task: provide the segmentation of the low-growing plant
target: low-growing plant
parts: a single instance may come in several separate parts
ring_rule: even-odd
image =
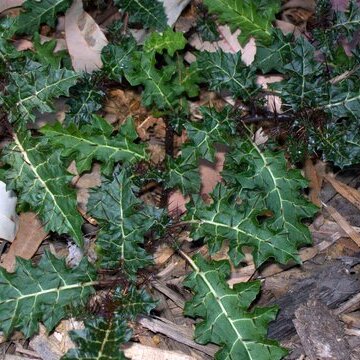
[[[252,36],[256,39],[257,51],[253,63],[245,66],[240,53],[210,52],[195,52],[196,61],[188,65],[183,56],[189,48],[186,35],[168,28],[166,14],[161,3],[156,1],[114,0],[115,5],[127,14],[127,24],[120,21],[109,30],[109,38],[115,39],[102,50],[103,68],[91,75],[72,71],[67,52],[54,53],[55,43],[40,44],[38,31],[42,25],[54,26],[57,16],[71,5],[71,0],[42,1],[26,0],[18,17],[0,19],[0,74],[5,84],[0,97],[4,125],[13,140],[1,153],[1,177],[18,196],[19,206],[36,212],[47,230],[65,235],[83,249],[83,218],[77,209],[76,197],[67,168],[74,161],[80,175],[90,170],[95,161],[101,164],[102,184],[89,192],[88,213],[99,225],[96,241],[97,261],[91,264],[85,256],[77,267],[67,267],[64,261],[46,252],[38,264],[18,258],[14,274],[0,268],[0,330],[7,336],[18,330],[28,337],[38,332],[40,321],[50,331],[75,308],[87,309],[86,304],[97,289],[106,286],[100,273],[103,269],[121,273],[121,280],[111,287],[106,311],[86,320],[84,329],[70,332],[76,348],[64,355],[63,359],[124,359],[120,346],[131,338],[129,323],[136,320],[137,315],[150,312],[156,305],[137,280],[138,271],[153,264],[152,255],[144,249],[150,232],[153,242],[185,224],[192,238],[207,244],[209,258],[220,250],[225,242],[229,245],[229,260],[216,261],[197,255],[191,258],[181,250],[176,238],[176,248],[193,269],[183,284],[195,295],[185,306],[185,315],[201,319],[196,325],[195,340],[201,344],[214,343],[220,346],[216,359],[282,359],[287,352],[275,341],[267,338],[267,325],[276,318],[277,308],[250,307],[260,292],[260,281],[252,281],[229,288],[230,264],[238,267],[244,258],[243,247],[250,247],[256,267],[272,260],[285,265],[290,261],[301,262],[298,252],[299,247],[311,244],[311,234],[304,221],[313,217],[318,209],[306,199],[303,192],[308,184],[299,171],[289,164],[285,151],[273,140],[260,145],[255,141],[252,127],[246,123],[250,107],[255,117],[270,119],[278,116],[265,110],[265,99],[270,94],[281,97],[283,113],[288,122],[289,140],[285,145],[299,162],[299,152],[305,156],[318,156],[341,168],[360,163],[360,94],[358,84],[360,70],[358,49],[344,51],[344,44],[350,44],[359,30],[360,8],[356,0],[351,0],[346,11],[334,12],[326,1],[319,2],[318,12],[326,20],[305,36],[284,35],[272,25],[280,8],[280,0],[203,0],[210,14],[200,19],[197,28],[206,39],[217,40],[215,21],[241,31],[239,40],[242,45]],[[100,116],[105,92],[104,84],[110,81],[128,89],[140,90],[143,105],[155,116],[165,119],[169,134],[186,129],[187,139],[177,154],[170,148],[162,164],[153,165],[145,142],[140,141],[131,116],[117,130]],[[166,210],[145,204],[138,196],[141,185],[154,180],[167,192],[176,188],[189,197],[186,213],[176,219],[166,214]],[[221,183],[216,186],[206,203],[200,195],[199,160],[214,161],[218,145],[225,146],[227,150]],[[196,99],[202,88],[231,96],[242,104],[242,108],[227,106],[220,110],[210,106],[200,108],[201,119],[194,121],[191,116],[189,100]],[[54,99],[68,97],[69,108],[64,122],[44,126],[36,132],[27,129],[39,113],[52,112]],[[19,52],[14,48],[12,38],[23,34],[31,35],[36,49]],[[283,79],[266,90],[257,83],[257,75],[281,74]],[[149,32],[143,44],[138,44],[126,27],[142,25]]]

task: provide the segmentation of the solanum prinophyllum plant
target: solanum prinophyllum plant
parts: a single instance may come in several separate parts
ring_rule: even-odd
[[[162,3],[153,1],[114,0],[121,14],[126,14],[126,24],[119,20],[109,28],[109,43],[102,51],[102,68],[91,74],[74,72],[67,51],[54,53],[55,41],[40,44],[40,25],[54,26],[58,15],[71,6],[72,0],[37,1],[25,0],[20,16],[0,19],[0,74],[5,83],[0,96],[3,123],[13,140],[1,152],[1,178],[18,196],[20,209],[27,208],[37,213],[46,230],[63,235],[79,247],[84,248],[83,224],[85,220],[77,209],[76,192],[70,185],[72,177],[66,170],[74,160],[80,175],[90,170],[95,162],[101,164],[102,184],[91,190],[87,206],[88,216],[96,220],[99,228],[96,238],[97,259],[95,263],[88,260],[85,252],[83,260],[75,267],[70,267],[49,252],[45,252],[38,264],[18,258],[16,272],[10,273],[0,268],[0,329],[7,337],[19,330],[28,338],[37,333],[42,322],[50,332],[62,319],[78,315],[73,309],[84,309],[96,290],[105,286],[99,274],[103,269],[122,272],[122,284],[118,283],[109,290],[111,310],[96,316],[89,315],[84,322],[84,329],[70,332],[76,347],[64,355],[63,359],[125,359],[120,346],[131,338],[130,321],[134,322],[139,314],[149,313],[157,305],[137,281],[137,272],[153,264],[152,255],[144,249],[150,232],[154,242],[174,230],[178,222],[187,226],[191,238],[207,245],[208,258],[197,255],[192,258],[180,250],[181,243],[173,244],[193,269],[183,284],[194,294],[185,306],[185,315],[200,319],[195,328],[195,340],[201,344],[214,343],[220,346],[215,359],[274,360],[283,358],[287,352],[277,342],[267,338],[267,326],[276,316],[276,307],[248,309],[260,292],[260,281],[251,281],[229,288],[230,265],[239,266],[244,257],[243,248],[250,247],[256,267],[270,261],[285,264],[292,261],[300,263],[298,248],[311,244],[311,235],[304,221],[313,217],[317,210],[302,194],[308,183],[273,140],[259,146],[254,140],[253,129],[242,121],[249,108],[265,110],[265,97],[271,92],[281,97],[283,113],[287,116],[294,134],[302,127],[301,149],[308,154],[315,154],[339,167],[351,166],[360,162],[360,93],[356,81],[359,76],[359,51],[345,52],[343,48],[344,39],[350,43],[359,27],[360,9],[356,1],[350,1],[346,12],[332,11],[327,1],[318,1],[318,15],[328,19],[306,36],[284,35],[272,25],[280,8],[280,0],[203,0],[204,5],[211,16],[196,27],[202,36],[216,40],[216,27],[211,24],[213,17],[233,30],[240,28],[239,42],[244,45],[252,35],[256,39],[257,53],[251,65],[243,64],[240,53],[196,52],[188,44],[187,35],[169,28]],[[142,103],[154,116],[163,118],[171,132],[186,130],[187,139],[177,154],[170,150],[161,164],[152,164],[146,142],[140,140],[131,116],[117,130],[100,115],[106,91],[104,84],[109,83],[141,92]],[[190,197],[186,213],[176,220],[163,209],[146,204],[138,197],[141,186],[152,180],[161,185],[165,194],[176,188]],[[201,185],[198,167],[200,159],[214,161],[218,145],[224,145],[227,149],[221,184],[217,185],[206,203],[199,194]],[[220,110],[210,106],[199,108],[201,120],[192,118],[189,103],[198,97],[202,89],[231,96],[243,105],[241,109],[227,106]],[[36,131],[28,129],[38,113],[52,112],[54,99],[68,98],[68,111],[64,121],[46,125]],[[257,82],[257,75],[281,74],[283,79],[265,91]],[[12,39],[25,34],[33,40],[34,50],[16,51]],[[140,25],[148,32],[144,42],[139,44],[126,28]],[[228,260],[217,261],[210,259],[227,243],[229,249]],[[190,64],[185,61],[184,55],[190,49],[197,59]],[[290,155],[294,145],[289,142],[288,147]]]

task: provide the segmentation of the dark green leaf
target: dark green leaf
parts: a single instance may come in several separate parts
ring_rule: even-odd
[[[68,161],[76,160],[77,169],[81,173],[90,169],[93,161],[96,160],[104,164],[102,171],[106,174],[111,174],[113,170],[114,164],[118,162],[129,163],[147,159],[144,145],[133,143],[138,137],[133,121],[130,117],[121,127],[119,131],[116,135],[112,135],[114,129],[107,121],[98,116],[93,116],[93,120],[91,124],[86,125],[79,127],[71,123],[66,129],[59,123],[44,126],[40,130],[51,144],[62,148],[61,153],[63,157],[68,159]]]
[[[285,349],[280,347],[277,342],[266,338],[268,324],[275,319],[278,309],[274,307],[264,308],[256,308],[250,312],[248,309],[257,296],[260,290],[260,282],[258,281],[237,284],[231,290],[226,282],[230,275],[230,265],[226,260],[208,262],[198,255],[190,262],[194,270],[187,278],[184,284],[195,292],[194,298],[186,304],[185,314],[194,317],[199,317],[204,320],[196,325],[195,334],[195,339],[199,344],[215,343],[222,347],[215,355],[215,359],[222,360],[232,359],[251,360],[277,360],[282,358],[288,353]]]
[[[50,26],[54,26],[59,12],[65,12],[67,8],[71,5],[72,0],[26,0],[23,4],[24,11],[16,20],[16,33],[22,33],[31,34],[39,30],[40,24],[47,24]]]
[[[112,180],[104,179],[101,186],[91,191],[88,204],[89,214],[96,219],[97,219],[101,227],[97,240],[97,247],[100,258],[101,266],[105,268],[115,268],[122,264],[124,270],[129,276],[133,276],[137,270],[151,264],[151,256],[140,246],[143,244],[145,233],[157,222],[157,214],[156,210],[142,204],[134,195],[130,174],[125,170],[115,170]]]
[[[17,330],[22,331],[27,338],[38,332],[38,322],[42,322],[50,332],[63,318],[69,315],[69,307],[84,307],[90,295],[94,293],[93,287],[96,283],[97,272],[84,258],[77,267],[72,269],[66,267],[64,259],[58,259],[49,252],[45,252],[37,266],[33,266],[30,260],[17,258],[17,265],[15,273],[9,273],[4,269],[0,267],[0,329],[8,336]]]
[[[167,25],[167,17],[164,10],[163,4],[158,1],[152,0],[115,0],[115,4],[124,12],[130,13],[129,20],[130,24],[140,24],[146,28],[154,28],[160,31],[164,30]]]
[[[271,222],[271,227],[276,231],[281,231],[287,235],[289,244],[296,248],[302,245],[311,244],[311,236],[308,227],[303,224],[302,220],[306,218],[310,218],[317,212],[317,208],[305,199],[301,191],[308,186],[308,182],[302,177],[300,171],[292,169],[288,170],[285,155],[281,152],[274,152],[267,150],[261,151],[257,145],[249,139],[239,139],[236,143],[236,147],[228,154],[225,165],[225,170],[222,175],[228,183],[237,183],[238,188],[244,195],[244,191],[249,190],[253,191],[249,196],[253,196],[253,192],[262,194],[264,203],[259,203],[260,208],[270,210],[272,214],[270,218]]]
[[[9,121],[24,124],[31,121],[35,121],[35,116],[34,111],[36,110],[42,113],[53,111],[52,105],[52,101],[56,98],[69,95],[69,88],[77,83],[78,76],[75,72],[64,69],[53,69],[46,66],[41,66],[36,63],[28,64],[29,70],[21,73],[16,71],[9,73],[10,82],[5,90],[6,96],[4,97],[5,105],[9,112]]]
[[[271,39],[271,31],[272,27],[271,23],[275,20],[275,15],[280,9],[280,0],[220,0],[204,0],[204,4],[208,6],[209,12],[217,14],[220,21],[230,26],[233,31],[239,28],[241,29],[241,33],[239,37],[240,43],[243,44],[247,41],[250,36],[255,37],[260,43],[270,43]]]
[[[81,230],[82,218],[77,211],[76,194],[74,190],[70,187],[72,177],[65,169],[60,160],[60,151],[55,150],[47,144],[42,144],[31,138],[29,133],[25,133],[19,132],[15,137],[15,141],[6,148],[5,153],[2,160],[11,167],[6,173],[7,185],[18,192],[21,201],[30,205],[31,209],[38,213],[47,230],[51,230],[60,234],[69,234],[80,247],[83,243],[83,238]]]
[[[208,83],[211,90],[222,91],[226,90],[236,97],[240,97],[244,100],[248,100],[255,95],[259,88],[256,82],[256,76],[255,69],[251,66],[246,66],[242,61],[240,52],[234,54],[221,51],[218,51],[213,53],[205,52],[199,53],[197,59],[198,66],[200,73],[204,80]]]

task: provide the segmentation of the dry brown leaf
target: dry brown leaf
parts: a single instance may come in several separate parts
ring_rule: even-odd
[[[153,128],[154,130],[152,134],[156,137],[160,139],[164,139],[166,134],[166,125],[163,119],[161,118],[156,118],[152,116],[148,116],[141,124],[137,126],[137,133],[138,133],[141,140],[146,141],[144,140],[149,140],[150,136],[150,131],[149,133],[150,128]]]
[[[93,187],[99,186],[101,183],[100,164],[94,164],[90,173],[86,173],[79,177],[76,181],[77,197],[77,201],[79,208],[86,212],[86,206],[88,201],[89,195],[89,189]],[[84,216],[83,212],[80,213]]]
[[[147,112],[145,108],[141,104],[141,97],[133,91],[131,90],[124,91],[120,89],[112,90],[108,95],[108,99],[105,105],[105,112],[107,113],[105,117],[110,123],[115,123],[113,122],[119,121],[120,124],[124,122],[127,117],[132,116],[138,121],[143,121],[147,116]]]
[[[159,1],[163,3],[165,12],[166,15],[168,20],[167,23],[169,26],[173,26],[185,8],[190,2],[190,0],[161,0]]]
[[[73,67],[75,71],[84,71],[89,73],[102,67],[101,52],[102,48],[108,44],[107,40],[104,34],[100,28],[89,14],[83,10],[83,5],[81,0],[75,0],[70,8],[66,11],[65,18],[65,36],[68,49],[72,62]]]
[[[148,346],[136,343],[132,343],[126,346],[124,350],[125,356],[133,360],[141,360],[145,359],[150,360],[195,360],[195,358],[179,352],[164,350]]]
[[[326,181],[328,181],[336,191],[355,206],[359,209],[360,209],[360,192],[357,190],[347,185],[340,181],[336,180],[335,176],[333,174],[329,174],[325,176]]]
[[[36,252],[38,248],[47,235],[47,233],[43,227],[41,222],[35,213],[28,212],[26,213],[22,213],[19,218],[19,230],[17,234],[15,239],[11,245],[8,252],[5,255],[1,266],[10,272],[14,270],[15,262],[15,257],[18,256],[25,259],[31,259]]]
[[[315,166],[314,165],[312,160],[308,158],[305,162],[304,170],[305,174],[305,178],[309,181],[309,187],[310,191],[309,196],[311,202],[319,207],[321,207],[320,193],[321,192],[322,182],[322,177],[318,174]]]
[[[0,13],[6,10],[11,8],[18,7],[22,6],[22,5],[25,0],[1,0],[0,3]]]
[[[360,235],[336,209],[331,206],[324,203],[321,204],[324,206],[331,216],[336,222],[345,232],[360,248]]]

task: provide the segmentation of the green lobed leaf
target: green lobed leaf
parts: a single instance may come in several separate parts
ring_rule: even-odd
[[[248,196],[253,197],[255,192],[262,194],[262,201],[258,203],[260,210],[271,210],[271,215],[268,221],[271,221],[270,227],[277,231],[282,231],[288,238],[288,242],[292,244],[291,248],[312,243],[310,231],[307,226],[302,223],[304,219],[313,217],[318,210],[318,208],[305,199],[301,191],[308,186],[308,181],[303,178],[299,170],[289,169],[283,152],[274,152],[266,149],[263,151],[250,139],[243,138],[237,141],[233,150],[228,153],[225,164],[225,170],[222,175],[226,182],[234,185],[241,193],[243,197],[247,190],[251,191]]]
[[[39,33],[35,33],[33,37],[33,42],[34,50],[33,54],[37,61],[41,63],[46,66],[47,65],[54,69],[59,69],[61,66],[61,60],[68,54],[65,50],[54,52],[58,42],[54,39],[42,43]]]
[[[120,288],[116,288],[112,299],[110,300],[113,313],[102,316],[85,321],[85,328],[82,330],[70,331],[70,336],[73,341],[78,347],[77,349],[71,349],[61,360],[89,359],[126,359],[119,347],[130,340],[132,332],[127,325],[127,320],[133,320],[140,314],[147,314],[157,305],[143,289],[139,291],[131,285],[127,292]]]
[[[129,172],[124,169],[120,171],[116,169],[111,180],[104,178],[100,187],[91,190],[87,207],[91,216],[98,220],[101,228],[98,234],[97,241],[97,249],[102,267],[110,269],[122,265],[124,272],[131,276],[135,275],[138,269],[143,268],[152,263],[151,257],[142,247],[146,232],[156,223],[158,215],[156,210],[143,204],[136,197],[133,191],[133,186]]]
[[[220,22],[230,26],[231,30],[233,31],[239,28],[241,29],[241,33],[239,37],[240,43],[243,44],[248,40],[250,36],[255,37],[258,42],[269,44],[271,41],[271,33],[272,27],[271,23],[275,20],[275,16],[280,10],[280,0],[204,0],[204,4],[208,7],[210,13],[217,14]]]
[[[93,78],[93,74],[83,74],[83,76],[77,84],[70,89],[70,97],[67,103],[69,105],[69,109],[66,114],[65,125],[73,123],[79,126],[92,123],[94,114],[101,109],[105,97],[105,93],[101,90],[99,90],[95,79]]]
[[[95,270],[84,257],[77,267],[71,269],[66,266],[64,259],[58,259],[49,252],[45,252],[37,266],[33,266],[30,260],[17,258],[17,267],[13,274],[0,267],[0,328],[7,337],[15,331],[22,331],[27,338],[38,332],[38,322],[42,322],[50,332],[64,317],[68,316],[69,307],[84,307],[89,298],[94,292],[93,286],[97,284],[96,279],[97,275]]]
[[[156,68],[155,63],[156,65],[155,53],[137,52],[132,59],[132,65],[127,68],[130,70],[125,73],[126,78],[132,86],[144,85],[144,89],[142,93],[142,100],[144,105],[148,107],[154,104],[160,109],[173,110],[176,104],[179,100],[180,95],[183,93],[183,89],[176,80],[177,68],[175,64],[171,63],[164,66],[160,70]]]
[[[192,201],[187,204],[187,212],[184,217],[184,221],[192,225],[191,236],[194,240],[204,238],[208,246],[211,255],[219,251],[225,241],[229,241],[229,257],[236,267],[244,257],[242,249],[244,246],[253,248],[252,253],[256,267],[258,267],[270,258],[274,258],[278,262],[285,264],[290,260],[300,261],[297,252],[296,242],[289,240],[287,233],[283,230],[276,230],[270,226],[267,222],[260,223],[259,218],[263,214],[265,210],[257,205],[263,203],[262,194],[255,194],[251,197],[243,196],[238,197],[237,193],[231,188],[227,188],[220,184],[215,187],[211,195],[212,199],[212,204],[205,204],[200,196],[193,196]]]
[[[67,234],[71,236],[78,246],[82,246],[83,242],[83,238],[81,228],[83,221],[77,210],[76,193],[70,186],[72,177],[63,166],[60,159],[60,151],[55,150],[47,144],[42,144],[38,141],[30,136],[29,132],[19,132],[15,137],[15,141],[5,149],[2,161],[10,166],[10,169],[6,171],[6,181],[9,188],[15,190],[19,195],[21,202],[29,204],[32,210],[38,213],[44,225],[46,230],[56,232],[60,234]]]
[[[318,103],[318,98],[323,96],[324,88],[324,79],[320,76],[323,70],[321,64],[315,60],[315,47],[307,40],[303,37],[299,37],[291,50],[290,62],[285,65],[284,69],[287,75],[286,79],[274,85],[273,88],[280,90],[279,94],[283,100],[284,106],[289,107],[294,111],[306,108],[316,107]]]
[[[133,53],[138,49],[138,45],[133,37],[123,39],[120,45],[109,44],[102,49],[102,54],[101,54],[103,65],[102,71],[112,80],[121,82],[124,75],[126,73],[133,68]]]
[[[217,51],[212,53],[206,52],[199,53],[197,57],[197,62],[200,74],[209,86],[210,90],[221,91],[228,90],[233,96],[242,98],[244,100],[248,100],[254,96],[260,88],[256,83],[256,77],[255,68],[251,66],[246,66],[242,61],[240,52],[234,54],[221,51]]]
[[[329,121],[321,130],[317,129],[311,129],[310,127],[309,142],[310,148],[317,150],[322,152],[322,156],[325,161],[330,161],[341,168],[358,164],[360,163],[360,128],[357,120],[342,119],[334,123],[333,121]]]
[[[276,71],[280,73],[285,73],[286,71],[284,68],[285,64],[289,64],[290,60],[292,45],[290,42],[292,35],[293,34],[285,36],[279,29],[275,29],[273,33],[273,40],[271,45],[266,46],[262,44],[257,45],[256,53],[254,61],[254,66],[261,70],[263,74],[268,73],[272,71]]]
[[[155,32],[151,33],[145,41],[144,46],[144,51],[149,52],[155,51],[154,52],[162,54],[166,50],[170,56],[174,55],[176,51],[184,49],[187,41],[182,33],[173,31],[169,26],[164,32],[160,33]]]
[[[129,24],[140,24],[146,28],[153,28],[159,31],[164,30],[167,26],[167,17],[164,9],[163,4],[156,0],[114,0],[115,4],[125,13],[125,12],[129,14]]]
[[[63,360],[73,360],[92,359],[107,360],[111,359],[124,360],[128,359],[120,349],[121,345],[129,341],[131,337],[131,331],[127,326],[126,321],[118,318],[114,318],[106,319],[102,317],[97,317],[90,320],[86,320],[84,323],[85,328],[81,330],[74,330],[69,332],[70,338],[79,348],[71,349],[60,359]]]
[[[266,338],[268,324],[275,319],[278,309],[274,307],[264,308],[256,308],[250,312],[248,309],[257,296],[260,290],[260,282],[258,281],[236,284],[232,290],[225,281],[230,277],[230,266],[227,260],[206,262],[200,255],[196,255],[191,262],[194,271],[185,279],[185,285],[193,290],[195,294],[194,298],[185,304],[185,314],[194,317],[199,317],[203,319],[195,328],[195,340],[201,344],[213,343],[218,344],[221,348],[215,355],[215,359],[221,360],[230,359],[253,360],[275,360],[283,358],[287,353],[285,349],[280,347],[277,342]]]
[[[196,26],[196,32],[200,35],[202,40],[205,41],[213,42],[221,40],[220,39],[220,35],[217,28],[217,25],[213,18],[209,17],[202,16],[199,13],[200,17],[198,19]]]
[[[17,17],[16,22],[15,28],[17,33],[22,33],[31,34],[39,30],[40,24],[46,24],[52,27],[55,25],[57,18],[57,14],[60,12],[65,12],[67,8],[72,4],[72,0],[26,0],[23,4],[24,11]]]
[[[32,62],[28,64],[28,70],[22,73],[14,71],[9,74],[10,81],[5,90],[6,96],[4,96],[4,101],[6,108],[9,112],[9,120],[14,123],[19,123],[24,124],[31,121],[35,121],[35,110],[41,113],[53,111],[52,105],[52,101],[56,98],[69,95],[69,88],[77,83],[78,76],[75,72],[64,69],[55,69]]]
[[[72,160],[76,160],[77,169],[81,173],[90,169],[94,159],[103,163],[102,171],[106,174],[111,174],[114,168],[114,164],[118,162],[129,163],[147,159],[147,155],[143,144],[137,144],[134,142],[138,137],[132,118],[128,118],[125,123],[121,126],[118,133],[112,136],[114,129],[105,119],[94,115],[92,123],[83,125],[78,127],[74,124],[70,124],[67,128],[63,127],[59,122],[52,125],[47,125],[41,128],[40,132],[45,135],[45,139],[53,146],[61,147],[61,155],[68,160],[69,164]]]

